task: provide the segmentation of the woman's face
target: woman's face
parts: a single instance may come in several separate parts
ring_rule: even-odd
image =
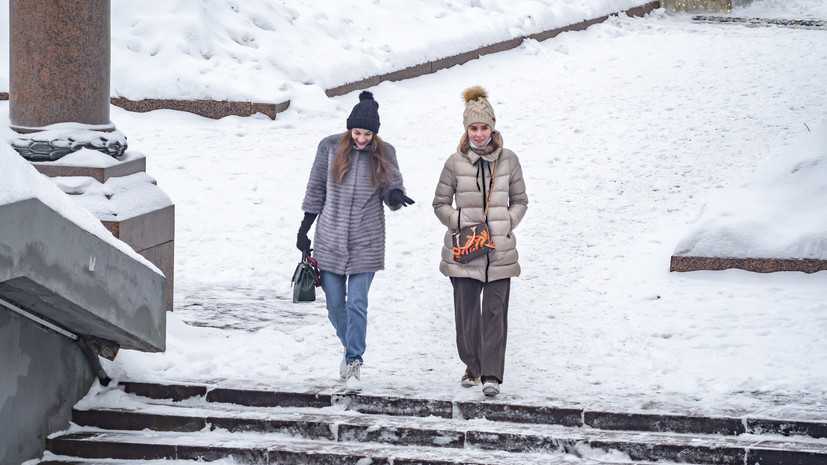
[[[492,130],[491,126],[485,123],[473,123],[467,127],[467,133],[470,141],[476,146],[481,146],[485,145],[488,140],[491,136]]]
[[[353,128],[351,131],[351,135],[353,140],[355,144],[359,149],[364,148],[372,141],[374,134],[373,132],[365,129]]]

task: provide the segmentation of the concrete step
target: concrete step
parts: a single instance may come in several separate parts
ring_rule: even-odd
[[[231,458],[237,463],[254,464],[285,464],[290,463],[313,464],[391,464],[395,465],[408,464],[431,465],[458,464],[481,465],[511,463],[526,464],[568,465],[631,464],[629,458],[580,446],[580,456],[563,453],[513,453],[494,450],[451,449],[417,446],[399,446],[383,444],[326,441],[301,439],[288,435],[249,433],[200,432],[187,434],[164,432],[113,432],[72,433],[53,438],[48,443],[53,456],[50,463],[85,463],[83,459],[102,459],[109,463],[128,460],[193,460],[205,462]]]
[[[753,417],[718,417],[689,414],[619,412],[550,406],[513,404],[487,400],[480,402],[371,396],[351,396],[327,390],[317,390],[305,392],[286,392],[221,388],[198,385],[162,385],[147,383],[128,382],[122,384],[125,392],[151,399],[178,401],[202,397],[206,403],[227,403],[241,406],[319,408],[338,406],[354,412],[390,415],[431,416],[446,418],[483,419],[516,423],[546,424],[620,431],[665,432],[686,434],[753,435],[776,435],[794,437],[827,438],[827,414],[820,415],[818,420],[806,420]]]
[[[827,465],[827,447],[823,423],[741,418],[709,418],[674,415],[583,411],[576,409],[497,403],[348,395],[332,392],[279,392],[214,388],[203,386],[164,386],[133,383],[122,386],[125,392],[113,389],[101,395],[87,397],[74,408],[72,429],[48,439],[47,449],[63,461],[95,459],[125,460],[238,460],[243,463],[349,463],[368,458],[384,463],[567,463],[571,464],[669,462],[716,465]]]
[[[86,442],[80,447],[79,439],[99,438],[102,431],[128,435],[132,430],[144,435],[155,434],[158,439],[175,438],[183,444],[212,431],[216,440],[240,440],[247,437],[275,439],[298,438],[320,442],[340,442],[366,444],[442,449],[444,455],[452,455],[458,451],[471,450],[501,451],[513,453],[568,454],[582,458],[581,450],[596,450],[627,456],[630,460],[647,461],[663,460],[700,464],[786,463],[827,464],[827,443],[815,439],[784,440],[748,435],[734,436],[612,431],[589,428],[574,428],[555,425],[523,424],[482,420],[449,419],[437,417],[410,417],[353,412],[336,408],[316,409],[252,408],[191,406],[187,407],[156,404],[146,406],[139,411],[112,409],[74,410],[74,422],[84,428],[69,435],[58,437],[49,450],[85,457],[89,447],[104,448],[105,454],[112,453],[103,445]],[[162,457],[151,456],[110,457],[151,459]],[[75,445],[63,450],[65,440]]]

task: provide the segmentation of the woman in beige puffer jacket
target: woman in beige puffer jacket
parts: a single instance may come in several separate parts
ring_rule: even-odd
[[[489,397],[499,393],[503,377],[506,341],[510,278],[519,276],[520,272],[514,230],[523,218],[528,202],[521,166],[515,153],[503,147],[501,134],[494,130],[496,120],[485,91],[479,87],[472,87],[464,92],[466,107],[463,116],[466,129],[457,152],[450,156],[444,165],[435,193],[433,204],[436,216],[447,228],[441,253],[440,271],[451,279],[454,294],[457,346],[460,358],[467,368],[460,382],[465,388],[483,384],[483,392]],[[495,248],[486,255],[466,263],[454,262],[453,236],[460,228],[482,222],[488,194],[492,187],[493,174],[493,191],[488,209],[487,223]]]

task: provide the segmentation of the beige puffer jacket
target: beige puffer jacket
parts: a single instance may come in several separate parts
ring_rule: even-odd
[[[519,276],[520,272],[515,236],[513,232],[526,213],[528,201],[521,166],[515,153],[505,148],[499,148],[489,155],[480,156],[473,152],[463,153],[460,147],[445,163],[435,193],[433,207],[436,215],[447,228],[441,253],[440,271],[446,276],[472,278],[484,282]],[[495,249],[487,255],[464,264],[453,262],[452,235],[458,231],[458,217],[459,228],[481,222],[484,214],[483,176],[487,195],[491,173],[498,158],[493,192],[488,213],[488,223]],[[502,147],[502,137],[496,130],[492,135]]]

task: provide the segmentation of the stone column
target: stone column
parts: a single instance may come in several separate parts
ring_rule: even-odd
[[[12,147],[44,174],[55,178],[55,183],[67,193],[89,195],[73,195],[74,201],[97,217],[113,234],[158,267],[164,274],[168,282],[167,309],[172,311],[174,272],[174,204],[145,172],[145,155],[127,151],[126,137],[110,122],[111,0],[9,0],[10,58],[10,127],[18,133],[11,141]],[[95,157],[85,154],[79,157],[66,156],[83,149],[91,149],[106,154]],[[83,183],[72,182],[77,177],[85,178]],[[77,191],[79,184],[89,191]],[[50,163],[65,156],[61,163]]]
[[[84,147],[98,150],[113,156],[122,156],[126,146],[125,137],[117,131],[109,118],[110,90],[110,0],[9,0],[10,52],[10,117],[12,129],[22,134],[33,134],[45,131],[57,131],[53,133],[20,138],[13,143],[16,150],[30,160],[53,160]]]

